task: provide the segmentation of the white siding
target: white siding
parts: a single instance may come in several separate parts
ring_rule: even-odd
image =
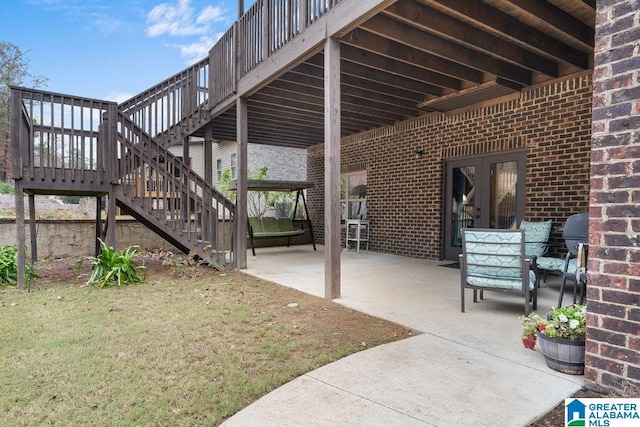
[[[266,180],[289,180],[302,181],[306,180],[307,154],[305,149],[248,144],[248,174],[255,175],[263,165],[268,168]],[[217,168],[217,160],[222,159],[222,171],[231,168],[231,155],[237,153],[237,145],[235,141],[221,141],[213,144],[212,168],[213,172],[213,183],[218,189]],[[199,175],[204,177],[204,150],[202,141],[191,141],[189,148],[189,153],[191,160],[191,168]],[[169,148],[170,153],[182,158],[183,152],[182,145],[176,145]]]

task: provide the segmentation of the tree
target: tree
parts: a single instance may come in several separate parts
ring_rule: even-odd
[[[258,217],[260,218],[264,216],[268,208],[278,205],[286,205],[290,207],[293,202],[295,193],[289,193],[271,192],[263,190],[249,191],[247,198],[247,205],[248,215],[252,217]],[[232,181],[230,168],[223,171],[220,183],[222,194],[229,199],[234,202],[236,201],[236,191],[229,191],[229,185]],[[266,179],[268,168],[264,166],[253,176],[248,170],[247,175],[247,180],[262,180]]]
[[[22,52],[20,48],[16,45],[8,42],[0,42],[0,181],[7,181],[9,177],[9,173],[11,164],[10,121],[9,117],[10,95],[10,85],[30,85],[35,88],[42,86],[46,86],[47,78],[42,76],[32,74],[29,70],[29,61],[26,55],[28,51]]]

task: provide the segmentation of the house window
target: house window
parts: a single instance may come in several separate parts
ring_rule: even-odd
[[[231,154],[231,179],[234,180],[237,178],[237,154]]]
[[[217,159],[216,162],[217,181],[218,182],[222,181],[222,175],[223,171],[222,166],[222,159]]]
[[[367,219],[366,202],[367,180],[367,174],[365,170],[341,175],[341,220],[343,223],[348,219]]]

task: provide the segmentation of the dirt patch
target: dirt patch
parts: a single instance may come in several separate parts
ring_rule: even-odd
[[[86,219],[95,217],[95,198],[82,198],[81,203],[75,204],[69,204],[54,196],[46,196],[36,195],[35,200],[36,219]],[[15,218],[15,195],[11,194],[0,194],[0,218]],[[28,198],[24,197],[25,217],[28,218]]]

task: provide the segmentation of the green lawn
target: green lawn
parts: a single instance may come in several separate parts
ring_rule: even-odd
[[[41,285],[30,293],[15,289],[0,289],[0,425],[215,425],[269,391],[307,371],[360,350],[405,337],[411,333],[399,326],[370,317],[330,302],[252,278],[237,272],[223,274],[201,266],[202,271],[194,277],[164,271],[160,275],[151,269],[147,282],[135,285],[98,289],[81,283]]]

